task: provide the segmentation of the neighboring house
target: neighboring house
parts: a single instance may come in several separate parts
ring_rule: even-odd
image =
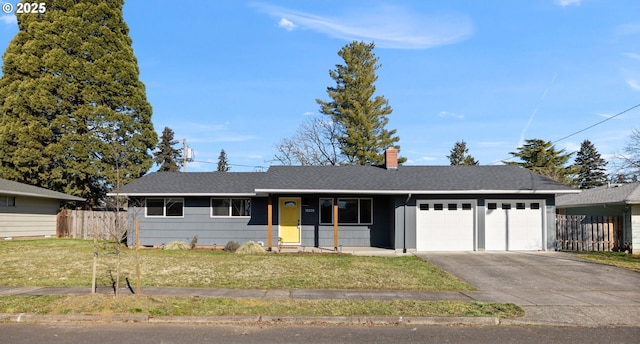
[[[271,166],[267,172],[206,172],[200,173],[158,172],[149,174],[122,187],[118,195],[129,197],[129,213],[140,221],[140,245],[160,245],[176,240],[188,242],[197,235],[199,245],[223,245],[230,241],[262,241],[270,248],[276,245],[298,245],[312,247],[376,247],[416,251],[533,250],[555,249],[555,194],[579,192],[578,191],[516,166],[397,166],[397,149],[388,149],[385,166]],[[130,230],[129,243],[134,244],[133,232]]]
[[[635,248],[640,247],[640,183],[630,183],[628,184],[614,184],[596,188],[584,190],[578,194],[558,196],[556,204],[558,209],[558,213],[566,215],[614,216],[623,216],[623,242],[631,244]]]
[[[8,180],[0,179],[0,238],[30,237],[51,236],[56,237],[56,216],[63,202],[70,201],[84,201],[84,199],[77,197],[54,191]]]

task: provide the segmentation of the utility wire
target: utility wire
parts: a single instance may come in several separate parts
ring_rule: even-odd
[[[229,166],[246,167],[250,167],[256,169],[261,169],[261,170],[265,168],[264,166],[252,165],[231,164],[230,164],[226,164]],[[210,164],[218,164],[218,162],[206,161],[198,161],[194,160],[193,162],[203,163]]]
[[[563,137],[552,142],[552,144],[554,144],[558,142],[578,134],[594,127],[610,120],[630,111],[636,108],[640,107],[640,103],[636,105],[631,107],[625,110],[605,119],[585,128]]]
[[[640,107],[640,104],[637,104],[633,106],[614,115],[582,129],[565,136],[555,140],[550,143],[553,144],[566,139],[570,137],[574,136],[587,130],[597,126],[621,115],[628,112]],[[506,159],[499,160],[502,161],[508,161],[516,158],[517,157],[513,156]]]

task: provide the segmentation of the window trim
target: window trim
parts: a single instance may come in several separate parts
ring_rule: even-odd
[[[184,198],[178,197],[149,197],[145,199],[145,218],[184,218],[184,213],[185,203]],[[148,215],[148,208],[147,204],[148,200],[163,200],[163,215]],[[182,204],[182,215],[179,216],[167,215],[167,206],[170,201],[168,200],[180,200]]]
[[[210,197],[210,203],[209,207],[210,211],[210,218],[251,218],[251,208],[252,199],[249,197]],[[233,215],[233,200],[249,200],[249,215]],[[228,211],[227,215],[213,215],[213,200],[228,200]]]
[[[373,225],[374,217],[374,211],[373,198],[367,197],[344,197],[340,198],[337,198],[338,203],[342,200],[357,200],[358,208],[357,213],[358,217],[357,222],[338,222],[338,225]],[[335,198],[325,197],[321,197],[319,200],[319,206],[318,223],[321,225],[334,225],[334,217],[333,208]],[[325,200],[331,200],[331,223],[322,222],[322,202]],[[370,210],[371,222],[361,222],[362,213],[361,204],[361,200],[369,200],[370,204]]]

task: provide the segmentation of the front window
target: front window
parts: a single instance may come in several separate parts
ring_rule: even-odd
[[[248,198],[211,198],[211,216],[214,217],[246,217],[250,216],[251,204],[251,200]]]
[[[0,196],[0,207],[15,207],[15,202],[16,198],[11,196]]]
[[[338,210],[338,223],[343,224],[371,224],[373,221],[373,210],[372,199],[366,198],[345,198],[337,200]],[[333,199],[329,198],[320,199],[320,224],[333,224]]]
[[[184,200],[181,198],[147,198],[146,201],[146,217],[182,217],[184,214]]]

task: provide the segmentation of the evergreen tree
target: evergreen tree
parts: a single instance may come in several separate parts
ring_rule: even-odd
[[[231,169],[230,168],[228,161],[226,152],[222,149],[218,158],[218,162],[217,169],[218,172],[227,172]]]
[[[467,166],[472,165],[478,165],[478,161],[474,159],[471,155],[468,155],[468,149],[464,140],[463,141],[459,141],[455,143],[454,147],[451,149],[450,154],[446,157],[449,159],[452,166],[465,165]]]
[[[384,96],[374,96],[376,88],[374,84],[377,79],[375,72],[381,66],[377,64],[378,58],[373,54],[374,43],[368,44],[354,41],[343,47],[338,54],[344,61],[345,65],[337,64],[335,69],[329,71],[330,76],[336,83],[336,87],[327,87],[327,92],[331,101],[315,100],[320,106],[320,112],[330,116],[340,127],[338,139],[340,148],[346,159],[347,164],[363,165],[382,164],[384,160],[384,150],[388,147],[393,146],[399,148],[395,143],[399,141],[399,137],[395,136],[396,130],[388,130],[384,127],[388,124],[387,115],[391,114],[392,110]],[[400,157],[399,162],[407,160]]]
[[[173,146],[179,143],[179,141],[174,139],[174,134],[173,130],[166,126],[163,131],[159,142],[157,146],[157,151],[153,153],[154,157],[154,162],[160,166],[158,171],[176,172],[180,170],[182,154],[182,149],[173,148]]]
[[[503,161],[506,164],[520,166],[530,170],[535,173],[545,176],[567,185],[571,185],[573,176],[576,172],[575,166],[565,166],[572,154],[566,154],[564,149],[557,151],[551,142],[538,139],[528,139],[524,145],[518,148],[518,151],[508,153],[516,157],[520,158],[521,162]]]
[[[589,189],[606,184],[608,176],[607,176],[605,167],[607,163],[598,152],[593,144],[588,140],[584,140],[581,145],[581,147],[577,154],[575,161],[575,165],[577,169],[576,185],[581,189]]]
[[[95,204],[109,189],[137,178],[146,173],[152,164],[151,151],[158,140],[151,121],[151,107],[146,98],[144,86],[138,77],[139,72],[122,12],[123,0],[101,0],[79,1],[52,0],[47,2],[46,12],[41,14],[17,14],[19,31],[10,43],[3,56],[3,74],[0,80],[0,177],[83,197]]]

